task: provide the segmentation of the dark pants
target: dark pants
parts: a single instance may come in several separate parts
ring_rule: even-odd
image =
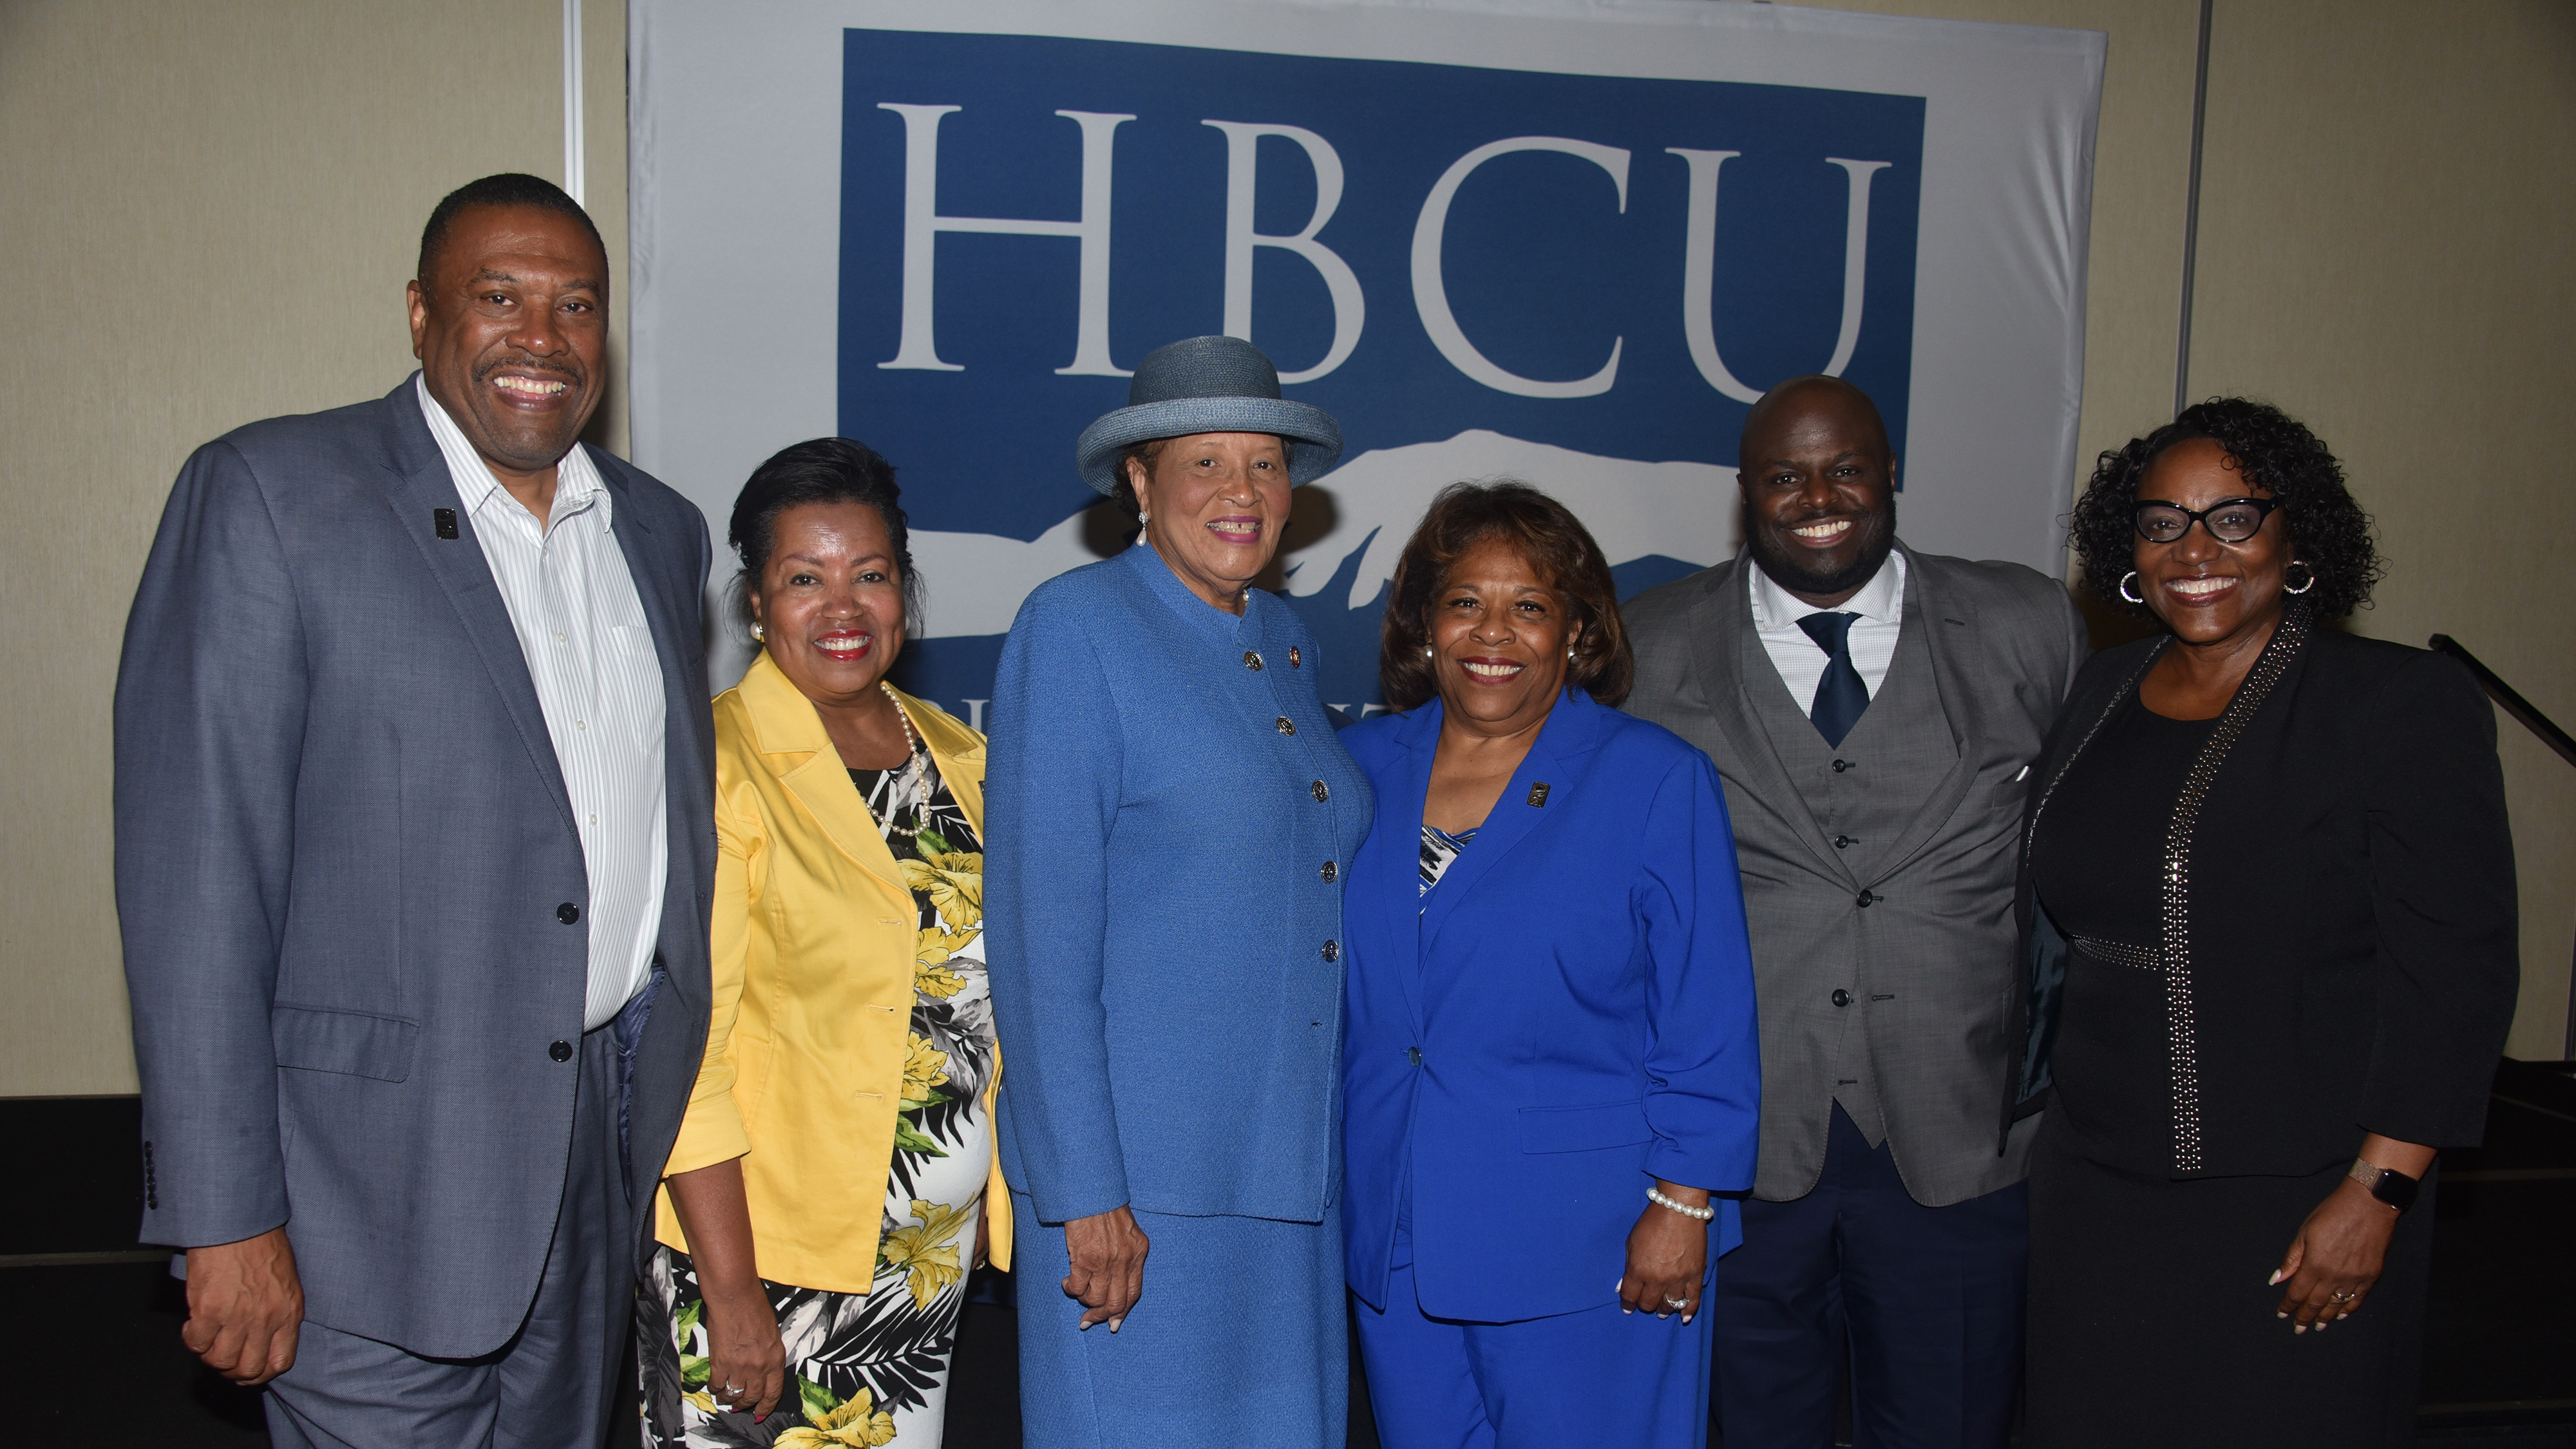
[[[472,1360],[431,1359],[310,1321],[300,1326],[296,1364],[269,1386],[266,1416],[276,1449],[372,1449],[393,1444],[428,1449],[555,1449],[602,1444],[614,1423],[633,1433],[632,1384],[617,1381],[632,1309],[636,1211],[625,1184],[620,1116],[650,995],[644,992],[617,1021],[583,1035],[564,1193],[534,1301],[524,1324],[501,1350]]]
[[[1909,1197],[1886,1145],[1874,1150],[1837,1105],[1820,1180],[1806,1196],[1791,1202],[1744,1202],[1742,1247],[1719,1261],[1709,1304],[1714,1322],[1718,1425],[1727,1449],[1830,1449],[1839,1383],[1846,1361],[1852,1378],[1855,1449],[1941,1449],[2006,1445],[2021,1366],[2028,1216],[2026,1183],[1950,1206],[1927,1209]]]

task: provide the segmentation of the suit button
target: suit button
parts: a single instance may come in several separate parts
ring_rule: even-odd
[[[1254,651],[1246,651],[1243,656],[1243,662],[1248,669],[1259,673],[1264,667],[1264,663],[1260,654]]]
[[[1878,898],[1870,891],[1864,890],[1856,898],[1856,904],[1860,907],[1865,908],[1873,904]]]
[[[1337,961],[1341,953],[1338,941],[1329,940],[1321,947],[1321,954],[1324,960],[1328,962]]]
[[[1407,1047],[1407,1056],[1410,1063],[1418,1066],[1422,1060],[1422,1053],[1418,1047]]]
[[[1283,716],[1276,719],[1276,727],[1281,734],[1292,737],[1296,732],[1295,724],[1287,717]]]
[[[1322,865],[1320,873],[1322,881],[1330,884],[1338,879],[1338,868],[1336,862],[1328,861]]]
[[[1839,1008],[1848,1006],[1851,998],[1849,993],[1846,989],[1836,988],[1831,995],[1832,1004]]]
[[[1311,791],[1314,801],[1323,802],[1329,798],[1329,791],[1326,783],[1319,779],[1312,782]]]
[[[1856,763],[1843,760],[1838,758],[1832,761],[1832,769],[1838,774],[1857,767]]]
[[[555,914],[560,922],[566,925],[576,924],[580,917],[580,909],[574,904],[568,902],[559,905]]]
[[[1832,842],[1836,848],[1843,849],[1854,843],[1856,838],[1838,834],[1833,838]]]
[[[549,1046],[548,1053],[552,1060],[559,1063],[569,1060],[573,1053],[573,1046],[567,1040],[556,1040]]]

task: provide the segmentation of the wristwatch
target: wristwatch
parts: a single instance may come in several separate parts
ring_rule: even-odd
[[[2347,1175],[2365,1188],[2373,1197],[2402,1215],[2414,1204],[2418,1193],[2419,1179],[2391,1170],[2378,1167],[2358,1157]]]

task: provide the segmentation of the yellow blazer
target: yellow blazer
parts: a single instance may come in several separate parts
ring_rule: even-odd
[[[743,1168],[759,1274],[772,1281],[845,1294],[866,1294],[874,1275],[915,994],[918,918],[915,900],[810,701],[779,671],[764,650],[738,685],[715,698],[717,867],[712,928],[713,1009],[701,1072],[666,1173],[677,1174],[740,1157]],[[985,742],[982,736],[931,705],[903,696],[902,702],[960,808],[982,833]],[[997,1162],[985,1195],[991,1259],[1008,1266],[1011,1214]],[[659,1242],[688,1249],[666,1188],[657,1197]],[[999,1077],[983,1098],[989,1124]],[[972,1238],[958,1243],[961,1268],[972,1254]]]

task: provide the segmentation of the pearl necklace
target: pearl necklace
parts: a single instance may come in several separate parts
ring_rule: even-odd
[[[915,758],[924,752],[924,747],[899,699],[890,685],[881,680],[880,687],[894,706],[903,729],[908,748],[906,764],[888,773],[888,792],[890,798],[899,772],[908,772]],[[917,838],[926,823],[926,802],[915,810],[916,822],[910,829],[896,824],[891,813],[880,818],[870,806],[871,816],[887,831],[911,839]]]

